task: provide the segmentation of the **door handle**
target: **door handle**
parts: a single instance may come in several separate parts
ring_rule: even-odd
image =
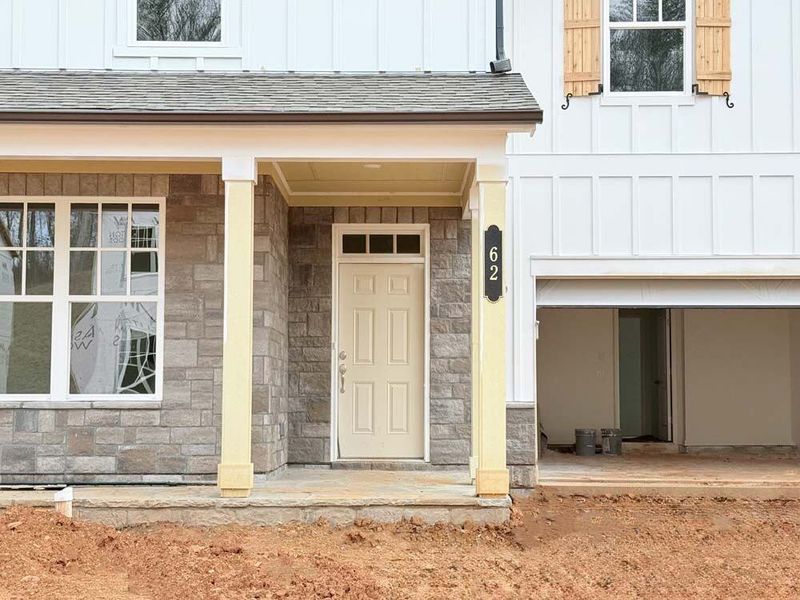
[[[339,364],[340,383],[340,393],[343,394],[345,393],[345,374],[347,370],[347,366],[344,364]]]

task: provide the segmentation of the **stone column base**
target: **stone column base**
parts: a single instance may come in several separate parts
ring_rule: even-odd
[[[510,470],[511,488],[531,488],[535,487],[537,466],[533,465],[510,465]]]

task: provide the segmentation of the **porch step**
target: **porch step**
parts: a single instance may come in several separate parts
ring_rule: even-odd
[[[344,471],[289,469],[285,475],[256,487],[249,498],[221,498],[214,486],[148,486],[76,487],[73,507],[74,517],[106,524],[117,528],[160,522],[171,522],[194,526],[207,526],[231,524],[258,525],[276,525],[293,522],[310,523],[325,520],[334,525],[346,525],[361,520],[387,523],[415,519],[427,524],[446,523],[461,525],[467,522],[494,524],[506,522],[510,517],[511,501],[509,497],[493,498],[478,498],[464,473]],[[53,507],[52,491],[0,491],[0,507],[16,504]]]

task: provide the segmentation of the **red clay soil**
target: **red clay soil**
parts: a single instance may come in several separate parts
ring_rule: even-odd
[[[269,528],[232,526],[201,528],[162,525],[117,531],[109,527],[66,519],[50,511],[16,507],[0,514],[0,598],[206,599],[307,598],[625,598],[800,598],[800,502],[647,499],[634,497],[586,499],[538,495],[517,504],[512,526],[498,528],[423,526],[409,522],[391,526],[362,523],[355,527],[333,528],[323,524]]]

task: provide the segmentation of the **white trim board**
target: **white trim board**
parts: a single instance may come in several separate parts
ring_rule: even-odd
[[[537,280],[536,308],[572,307],[597,308],[650,307],[699,307],[704,308],[745,307],[800,307],[800,280],[673,280]]]
[[[800,278],[800,261],[798,257],[782,256],[757,256],[647,257],[636,256],[632,257],[530,257],[530,274],[538,279],[729,279],[791,279]]]
[[[423,381],[424,423],[424,456],[422,461],[418,459],[399,459],[395,460],[377,459],[375,462],[430,462],[430,295],[431,291],[430,278],[430,224],[332,224],[332,235],[331,340],[331,403],[330,458],[331,462],[373,462],[373,459],[341,459],[338,455],[338,341],[339,265],[347,263],[392,263],[417,264],[424,261],[424,358]],[[422,237],[421,256],[377,255],[344,255],[340,252],[341,244],[341,236],[345,233],[401,233],[419,233]]]

